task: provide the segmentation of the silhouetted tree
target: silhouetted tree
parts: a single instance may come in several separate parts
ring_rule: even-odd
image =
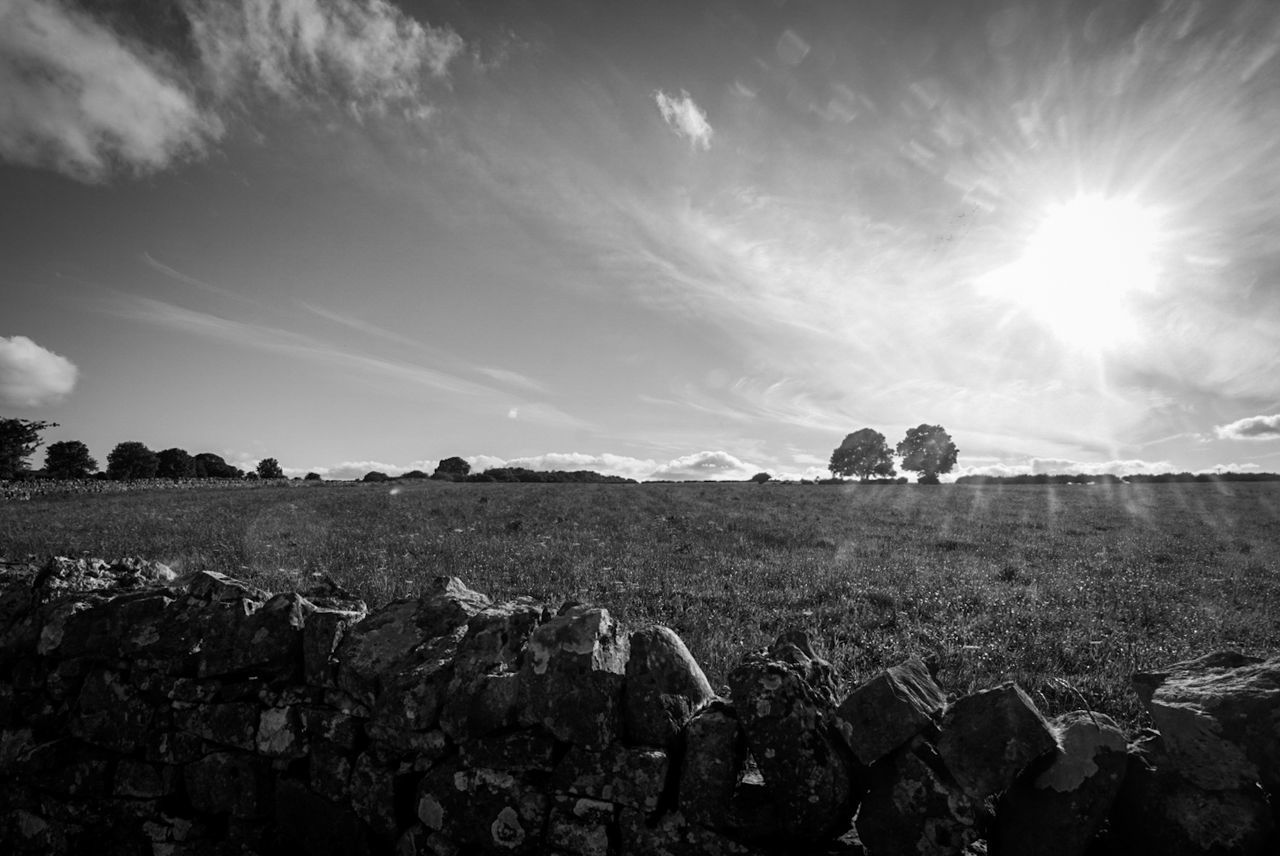
[[[195,455],[195,477],[200,478],[243,478],[243,472],[237,468],[228,464],[222,457],[213,453],[204,452]]]
[[[454,456],[441,460],[430,478],[439,479],[457,480],[464,479],[470,472],[470,464],[462,458]]]
[[[196,473],[196,460],[186,451],[176,447],[163,450],[157,453],[158,460],[157,477],[175,479],[195,477]]]
[[[312,472],[308,472],[304,477],[304,481],[322,481],[322,477],[318,473]]]
[[[751,481],[757,484],[763,484],[767,482],[772,478],[770,474],[766,472],[760,472],[751,477],[750,481]]]
[[[403,474],[398,478],[409,480],[426,479],[430,477],[424,471],[414,469]]]
[[[828,468],[834,475],[859,477],[861,481],[866,481],[872,476],[891,477],[895,474],[892,458],[892,452],[883,434],[870,428],[863,428],[846,436],[841,445],[833,451]]]
[[[897,444],[897,452],[902,458],[902,469],[920,473],[918,480],[919,484],[935,484],[939,482],[938,475],[949,472],[957,462],[958,450],[950,436],[941,425],[923,424],[908,430],[904,439]]]
[[[35,421],[16,418],[0,419],[0,478],[5,480],[18,478],[28,471],[26,460],[43,444],[39,432],[57,426],[57,422]]]
[[[256,469],[256,475],[263,479],[283,479],[285,476],[276,458],[265,458],[258,462]]]
[[[362,479],[363,482],[385,482],[391,479],[386,473],[376,471],[372,471],[365,474]]]
[[[91,457],[88,447],[82,441],[60,441],[50,445],[46,451],[45,470],[48,477],[58,479],[79,479],[88,478],[98,467],[96,460]]]
[[[118,444],[109,454],[107,472],[110,478],[118,480],[129,480],[155,477],[159,463],[158,455],[141,442],[127,441]]]

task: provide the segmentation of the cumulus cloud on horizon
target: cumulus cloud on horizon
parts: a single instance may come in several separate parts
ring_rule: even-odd
[[[26,336],[0,337],[0,406],[35,407],[53,402],[69,394],[74,387],[78,376],[78,368],[69,360],[44,348]]]
[[[977,475],[1006,477],[1022,475],[1100,475],[1109,474],[1118,476],[1159,474],[1175,471],[1174,465],[1168,461],[1148,461],[1137,459],[1085,462],[1059,458],[1032,458],[1023,463],[996,462],[992,464],[960,466],[950,475],[956,478],[967,475]]]
[[[654,92],[654,98],[664,120],[677,134],[689,140],[692,147],[708,150],[713,132],[705,113],[693,100],[687,91],[681,90],[678,96],[669,95],[661,90]]]
[[[1214,431],[1218,439],[1241,440],[1250,440],[1254,441],[1280,439],[1280,413],[1271,415],[1259,415],[1240,419],[1225,425],[1215,426]]]
[[[430,113],[424,90],[428,80],[446,78],[450,63],[463,52],[464,42],[452,29],[421,24],[385,0],[246,0],[237,4],[174,0],[174,6],[189,24],[194,56],[172,56],[173,45],[148,44],[142,37],[55,0],[12,0],[0,6],[0,121],[0,161],[52,169],[84,182],[103,182],[116,171],[150,174],[183,159],[203,156],[226,132],[226,119],[256,89],[292,103],[331,101],[359,118],[398,109],[408,117]]]

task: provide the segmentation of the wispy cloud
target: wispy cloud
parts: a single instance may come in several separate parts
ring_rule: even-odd
[[[166,14],[183,18],[191,44],[165,44],[154,40],[163,27],[124,26],[120,20],[98,18],[58,0],[11,0],[0,7],[0,153],[2,159],[22,165],[54,169],[81,181],[102,182],[118,171],[149,174],[183,159],[200,157],[225,136],[232,114],[242,118],[242,107],[261,92],[293,105],[334,106],[360,120],[395,114],[413,120],[430,114],[429,84],[447,79],[450,65],[464,50],[464,42],[452,29],[421,24],[385,0],[244,0],[240,3],[176,0]]]
[[[476,371],[504,384],[534,392],[546,392],[547,389],[544,384],[518,372],[500,368],[490,367],[476,367]]]
[[[423,347],[423,342],[417,339],[400,334],[368,321],[356,317],[341,313],[304,301],[299,301],[299,305],[312,313],[333,323],[353,329],[370,336],[401,344],[419,348]]]
[[[0,406],[35,407],[55,402],[70,393],[76,384],[78,369],[71,361],[39,345],[27,336],[0,337]]]
[[[198,290],[237,302],[246,304],[257,305],[257,301],[229,289],[212,284],[178,270],[156,259],[147,252],[143,252],[140,256],[141,260],[150,268],[160,273],[171,280],[187,285]]]
[[[1214,431],[1218,439],[1237,440],[1271,440],[1280,439],[1280,414],[1247,417],[1221,426],[1215,426]]]
[[[678,96],[670,95],[661,90],[654,92],[654,99],[663,118],[678,135],[688,139],[694,148],[709,149],[713,130],[707,119],[705,112],[695,103],[687,91],[682,90]]]
[[[181,307],[166,302],[139,296],[128,296],[119,301],[110,308],[114,314],[202,336],[242,347],[279,353],[307,361],[327,363],[442,391],[471,396],[497,397],[498,391],[453,375],[422,366],[341,349],[319,339],[269,325],[239,321]]]
[[[0,158],[16,164],[54,169],[84,181],[102,181],[118,163],[134,173],[162,169],[178,159],[200,155],[225,132],[222,120],[199,105],[192,90],[158,55],[57,0],[12,0],[0,6],[0,112]]]

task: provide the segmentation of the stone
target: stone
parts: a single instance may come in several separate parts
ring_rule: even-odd
[[[307,854],[311,856],[370,856],[372,848],[358,818],[351,810],[311,792],[302,783],[286,779],[277,780],[274,796],[276,852]]]
[[[196,735],[212,743],[250,751],[256,749],[259,724],[259,705],[247,702],[229,702],[227,703],[198,704],[176,709],[173,718],[175,726],[185,732]]]
[[[630,748],[617,744],[613,744],[602,750],[593,750],[577,746],[572,746],[557,766],[551,781],[552,788],[563,793],[588,797],[651,812],[656,810],[666,784],[668,769],[667,752],[655,749]]]
[[[691,822],[679,811],[669,812],[653,817],[635,809],[623,808],[619,813],[621,852],[625,854],[643,854],[647,856],[760,856],[764,852],[738,842],[726,836]],[[793,847],[790,852],[807,852]]]
[[[218,572],[203,570],[195,573],[188,579],[185,588],[188,594],[206,601],[215,602],[234,602],[242,600],[265,601],[269,596],[266,591]]]
[[[336,687],[337,662],[334,656],[347,630],[367,617],[368,611],[364,601],[353,600],[341,605],[318,607],[306,617],[302,639],[304,680],[312,686],[325,687]]]
[[[684,758],[679,774],[678,801],[681,811],[692,822],[719,830],[726,825],[735,788],[743,769],[746,756],[745,737],[732,707],[716,700],[696,714],[685,727]]]
[[[779,832],[795,841],[818,842],[843,832],[852,813],[853,784],[843,744],[834,726],[835,695],[833,671],[828,663],[815,655],[803,633],[788,633],[780,637],[768,650],[747,655],[728,677],[733,704],[738,714],[751,754],[758,764],[767,788],[777,806],[782,828]]]
[[[206,632],[199,655],[197,674],[202,678],[240,673],[270,674],[274,679],[297,680],[302,674],[302,632],[307,616],[315,609],[310,603],[296,593],[274,595],[259,608],[248,607],[253,601],[234,601],[227,618],[234,617],[230,634]],[[243,614],[235,607],[242,603]]]
[[[625,731],[628,742],[635,745],[665,748],[675,739],[693,714],[713,698],[714,693],[702,670],[677,634],[665,626],[653,626],[634,631],[630,637],[630,655],[626,669],[625,710]]]
[[[262,711],[259,718],[255,744],[258,752],[265,756],[279,758],[298,758],[306,756],[306,749],[301,718],[296,707],[273,707]]]
[[[250,754],[235,752],[217,752],[209,755],[183,767],[183,780],[192,808],[207,814],[226,814],[245,819],[262,818],[271,815],[273,788],[269,765]]]
[[[348,787],[353,811],[379,836],[385,841],[393,840],[398,830],[398,820],[396,814],[396,778],[394,772],[383,766],[369,753],[363,753],[355,758]]]
[[[312,791],[336,803],[349,803],[351,781],[353,769],[352,756],[341,748],[323,741],[314,741],[310,744],[309,755],[309,785]]]
[[[542,731],[524,730],[467,742],[461,745],[461,756],[467,767],[497,769],[518,773],[536,771],[551,773],[556,767],[556,760],[559,754],[556,742]]]
[[[362,719],[322,707],[314,706],[302,707],[300,715],[307,739],[327,741],[346,749],[353,749],[362,734]]]
[[[418,818],[427,829],[441,833],[464,853],[498,853],[539,854],[547,852],[543,832],[546,826],[551,802],[543,790],[522,777],[503,771],[481,768],[464,768],[454,763],[443,763],[429,770],[418,786],[416,812]]]
[[[450,637],[453,647],[465,634],[465,627],[470,618],[489,606],[489,598],[469,589],[457,578],[441,578],[436,580],[431,589],[418,599],[395,601],[347,629],[337,649],[338,671],[337,686],[369,706],[385,688],[388,679],[403,676],[413,663],[431,658],[419,649],[442,637]]]
[[[454,677],[440,711],[440,727],[452,738],[458,740],[480,737],[515,726],[519,720],[520,680],[519,673],[502,672],[476,676],[465,683],[462,677]]]
[[[836,726],[855,759],[864,766],[869,766],[928,729],[935,729],[946,703],[945,695],[920,657],[912,657],[904,662],[886,669],[853,690],[837,708]]]
[[[1233,652],[1219,652],[1191,661],[1176,664],[1153,674],[1135,676],[1135,687],[1139,689],[1152,720],[1162,737],[1167,758],[1189,782],[1208,790],[1244,789],[1258,781],[1273,794],[1280,794],[1280,656],[1263,661]]]
[[[520,675],[520,717],[523,724],[541,726],[559,740],[591,747],[603,747],[614,740],[621,727],[622,690],[629,649],[628,638],[605,609],[586,606],[574,606],[540,626],[530,635]]]
[[[114,795],[124,797],[146,799],[154,799],[169,796],[176,792],[181,779],[179,769],[173,766],[147,763],[123,757],[119,762],[114,773]]]
[[[1266,795],[1258,785],[1228,790],[1204,790],[1186,779],[1171,764],[1159,735],[1150,735],[1131,744],[1125,778],[1111,814],[1111,831],[1117,852],[1151,853],[1163,856],[1258,856],[1275,853],[1275,821]]]
[[[985,816],[981,802],[968,796],[952,778],[929,743],[918,736],[909,744],[896,750],[871,769],[869,790],[863,797],[855,822],[858,835],[869,854],[911,854],[915,856],[958,856],[981,837]]]
[[[117,672],[98,668],[88,675],[81,689],[69,727],[71,734],[91,744],[129,754],[144,746],[153,727],[155,716],[154,708],[140,693],[123,680]]]
[[[1050,726],[1023,690],[1015,684],[1007,683],[1002,686],[965,696],[950,706],[943,716],[937,747],[938,754],[954,778],[971,797],[984,798],[1005,790],[1030,763],[1056,749],[1057,745]]]
[[[1065,713],[1051,722],[1059,745],[1056,752],[1034,765],[1006,791],[997,808],[995,826],[989,841],[992,853],[1015,855],[1033,852],[1045,856],[1084,856],[1110,812],[1124,779],[1128,762],[1126,741],[1123,733],[1109,717],[1087,711]]]
[[[612,803],[588,798],[559,799],[548,819],[547,844],[577,856],[610,856],[610,829],[613,824],[616,807]]]

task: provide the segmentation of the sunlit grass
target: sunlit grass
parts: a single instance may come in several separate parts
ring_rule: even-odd
[[[180,571],[208,568],[254,580],[270,589],[309,585],[314,574],[325,573],[376,605],[417,593],[433,576],[454,575],[496,598],[528,594],[556,603],[568,598],[599,602],[630,623],[660,622],[677,630],[718,687],[744,651],[764,645],[786,627],[804,626],[849,683],[912,653],[938,658],[942,683],[956,693],[1016,678],[1050,713],[1087,704],[1133,726],[1140,723],[1139,706],[1127,683],[1131,672],[1226,646],[1264,654],[1280,647],[1280,488],[1270,484],[975,487],[740,485],[459,485],[434,483],[96,495],[0,504],[0,552],[10,558],[33,554],[141,555],[166,562]]]

